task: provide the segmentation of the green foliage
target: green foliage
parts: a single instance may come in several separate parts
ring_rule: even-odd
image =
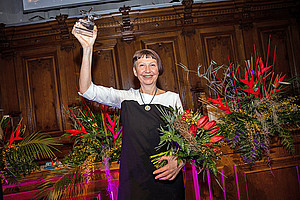
[[[54,146],[59,144],[55,140],[48,135],[43,133],[36,132],[24,137],[14,141],[13,140],[14,135],[18,136],[22,136],[25,132],[25,128],[21,129],[21,121],[19,124],[19,130],[18,128],[14,131],[9,143],[4,143],[0,148],[0,157],[1,177],[7,184],[14,183],[20,179],[22,175],[28,174],[40,169],[39,164],[35,161],[45,158],[51,158],[55,157],[53,150],[57,150]],[[1,127],[5,130],[8,123],[9,118],[1,119]]]
[[[93,174],[95,165],[100,162],[105,162],[108,158],[110,162],[119,161],[120,157],[120,149],[122,140],[122,128],[120,124],[120,117],[119,110],[110,108],[97,104],[91,109],[83,99],[83,105],[69,108],[66,111],[72,123],[73,130],[66,130],[66,133],[61,137],[72,137],[74,140],[73,149],[62,159],[63,168],[56,170],[57,177],[52,179],[48,179],[41,185],[38,193],[35,199],[48,199],[52,200],[82,196],[86,194],[88,186],[94,174]]]
[[[150,157],[153,164],[158,168],[162,167],[166,164],[165,160],[160,161],[160,157],[169,155],[178,157],[178,160],[186,161],[190,163],[195,166],[198,171],[200,172],[206,169],[210,170],[214,175],[217,175],[217,168],[216,164],[220,159],[221,153],[219,150],[220,145],[222,144],[221,140],[223,137],[220,131],[210,132],[214,128],[218,128],[215,125],[207,130],[203,128],[204,124],[196,128],[194,133],[190,130],[191,126],[197,126],[197,122],[202,116],[200,112],[186,111],[182,113],[176,108],[165,109],[158,107],[166,124],[166,125],[160,128],[160,142],[156,150],[166,149],[166,151],[163,151]],[[220,138],[216,141],[213,139],[218,137]]]

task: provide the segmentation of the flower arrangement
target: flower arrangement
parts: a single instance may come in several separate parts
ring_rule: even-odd
[[[47,179],[41,188],[37,197],[42,197],[48,199],[56,199],[76,197],[85,195],[87,191],[90,182],[93,176],[94,169],[96,164],[102,162],[105,168],[105,173],[108,183],[107,192],[112,198],[114,187],[111,180],[110,167],[110,162],[119,161],[122,133],[122,127],[120,124],[120,115],[119,110],[103,105],[94,103],[93,111],[83,98],[81,106],[68,107],[66,111],[72,123],[74,129],[65,131],[67,132],[61,137],[72,137],[75,141],[71,152],[63,158],[62,163],[64,167],[58,170],[56,174],[59,174],[60,178]]]
[[[203,116],[198,112],[194,112],[190,110],[187,110],[183,113],[176,108],[174,110],[171,106],[169,110],[163,109],[159,109],[166,124],[166,126],[160,128],[161,135],[160,138],[160,142],[157,149],[167,149],[159,153],[151,156],[152,162],[157,168],[159,168],[166,164],[166,161],[160,161],[160,157],[170,155],[178,157],[178,162],[181,160],[186,161],[195,166],[199,173],[206,169],[210,170],[215,175],[217,175],[217,161],[220,160],[221,153],[219,148],[222,143],[223,137],[215,120],[209,121],[208,116]]]
[[[293,153],[295,151],[293,141],[292,134],[289,128],[300,121],[300,108],[297,104],[298,99],[295,97],[285,97],[282,95],[289,82],[284,81],[285,75],[274,74],[275,52],[272,65],[268,65],[268,60],[269,56],[267,54],[267,61],[264,63],[261,57],[257,55],[254,48],[254,55],[249,60],[245,61],[245,66],[243,69],[238,63],[236,67],[229,61],[229,66],[225,65],[219,65],[213,61],[206,71],[202,75],[200,72],[201,66],[198,67],[198,76],[207,80],[208,86],[211,90],[215,92],[217,98],[200,99],[200,101],[219,109],[224,114],[220,119],[220,128],[224,136],[225,141],[234,149],[241,154],[241,157],[244,162],[252,166],[258,161],[264,158],[269,159],[269,152],[271,139],[275,136],[279,137],[282,145]],[[221,73],[224,77],[219,77]]]
[[[1,184],[2,180],[5,184],[14,184],[18,182],[22,175],[30,174],[35,171],[40,170],[40,166],[36,161],[43,158],[48,158],[52,159],[55,155],[53,150],[58,150],[53,146],[58,145],[56,141],[45,133],[36,132],[26,136],[24,135],[26,128],[22,123],[22,118],[18,123],[17,127],[10,127],[11,117],[9,116],[4,116],[0,121],[0,172]],[[11,139],[7,140],[6,139],[9,135],[8,131],[12,131],[9,138]]]

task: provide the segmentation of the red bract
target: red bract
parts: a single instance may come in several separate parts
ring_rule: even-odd
[[[206,130],[208,130],[215,126],[216,125],[216,121],[214,120],[212,120],[208,122],[204,125],[203,129],[204,128]]]
[[[12,143],[15,141],[23,139],[22,137],[21,139],[20,135],[19,137],[21,124],[18,124],[16,131],[16,137],[14,137],[13,130],[10,138],[9,146],[8,144],[7,148],[10,147],[11,147]]]
[[[221,135],[216,135],[218,136],[214,136],[209,140],[213,143],[215,143],[223,139],[224,137]]]
[[[88,134],[86,130],[83,126],[84,125],[80,124],[81,126],[81,130],[66,130],[66,132],[70,133],[74,133],[68,137],[71,137],[77,135],[81,133],[83,133]]]
[[[202,116],[201,118],[197,120],[197,127],[202,127],[208,122],[209,118],[206,116]]]
[[[197,132],[197,126],[195,125],[191,125],[191,127],[189,129],[189,133],[195,137]]]
[[[265,67],[264,66],[264,65],[261,58],[260,57],[259,64],[261,71],[258,72],[258,76],[262,75],[264,73],[273,66]],[[267,76],[263,77],[263,79],[267,78],[265,77]]]
[[[218,98],[218,100],[210,98],[209,97],[209,101],[215,104],[221,105],[219,106],[214,105],[216,106],[216,107],[227,112],[227,114],[230,114],[231,113],[229,109],[228,103],[227,102],[225,98],[226,107],[225,105],[224,105],[220,97],[219,98],[219,94],[217,94]]]
[[[211,129],[208,133],[208,134],[212,134],[219,130],[219,127],[217,125],[215,128]]]
[[[249,77],[247,70],[245,68],[245,77],[244,79],[240,78],[239,79],[241,82],[248,86],[248,88],[247,89],[239,88],[240,89],[248,93],[254,94],[256,99],[259,95],[259,92],[260,94],[258,87],[255,92],[253,88],[254,84],[254,79],[253,74],[252,76],[250,72],[250,80]],[[256,81],[255,85],[259,82],[257,81]]]

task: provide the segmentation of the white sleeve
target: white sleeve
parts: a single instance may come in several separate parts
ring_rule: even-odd
[[[182,102],[181,102],[179,94],[177,94],[177,97],[175,101],[175,107],[177,107],[182,113],[183,111],[183,109]]]
[[[119,108],[121,108],[121,104],[125,97],[128,91],[122,90],[118,90],[111,87],[110,88],[93,84],[93,81],[87,91],[83,94],[80,93],[78,94],[89,100],[95,101],[103,104]]]

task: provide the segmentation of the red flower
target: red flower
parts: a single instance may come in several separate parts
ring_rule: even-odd
[[[248,86],[248,88],[247,89],[239,88],[240,89],[248,93],[254,94],[255,96],[255,98],[257,98],[260,92],[259,91],[257,87],[256,92],[254,89],[256,88],[253,86],[257,85],[258,81],[257,79],[256,83],[254,83],[254,79],[253,74],[252,76],[250,72],[250,80],[249,77],[247,70],[245,68],[245,77],[244,79],[240,78],[239,79],[241,82]],[[257,75],[260,76],[260,75],[261,74]]]
[[[226,99],[225,100],[226,105],[224,105],[220,97],[219,98],[219,94],[217,94],[218,98],[218,100],[210,98],[209,97],[209,101],[215,104],[216,104],[220,105],[221,106],[217,106],[215,105],[215,106],[220,109],[227,112],[227,114],[230,114],[231,113]]]
[[[190,110],[185,110],[184,114],[182,115],[181,120],[184,121],[190,114]]]
[[[213,143],[215,143],[223,139],[224,137],[221,135],[216,135],[218,136],[214,136],[209,140]]]
[[[208,122],[204,125],[203,129],[204,128],[206,130],[208,130],[215,126],[216,125],[216,121],[214,120],[212,120]]]
[[[215,128],[211,129],[208,133],[208,134],[212,134],[219,130],[219,127],[217,125]]]
[[[185,110],[184,115],[186,115],[186,116],[190,114],[190,110]]]
[[[88,134],[86,130],[83,126],[84,125],[80,124],[81,126],[81,130],[66,130],[66,132],[70,133],[74,133],[68,137],[71,137],[77,135],[81,133],[83,133]]]
[[[23,139],[22,137],[21,139],[20,135],[19,137],[21,124],[19,123],[16,130],[16,137],[14,137],[14,132],[13,130],[11,135],[9,144],[6,148],[12,147],[11,146],[14,141],[15,141]]]
[[[197,132],[197,126],[195,125],[191,125],[191,127],[189,129],[189,133],[195,137]]]
[[[197,120],[197,127],[202,127],[208,122],[209,118],[206,116],[202,116],[201,118]]]

